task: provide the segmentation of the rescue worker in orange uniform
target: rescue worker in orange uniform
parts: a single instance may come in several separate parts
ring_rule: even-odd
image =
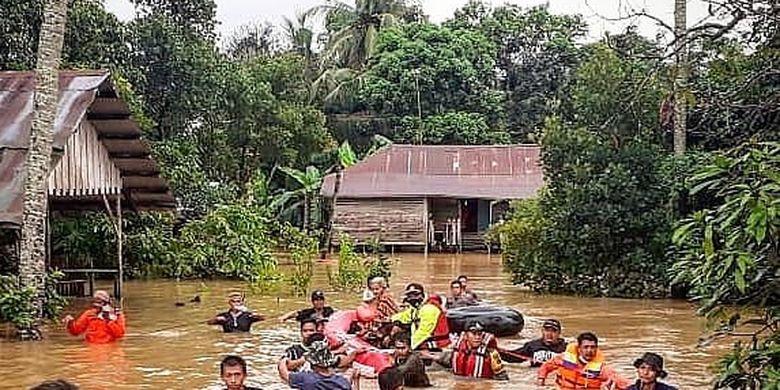
[[[114,308],[110,303],[110,295],[105,291],[99,290],[94,293],[92,307],[86,310],[76,319],[71,315],[67,315],[63,320],[70,334],[76,336],[83,334],[86,342],[92,344],[103,344],[112,342],[121,338],[124,336],[126,329],[125,317],[119,308]]]
[[[559,390],[570,390],[591,389],[595,390],[606,388],[623,390],[632,385],[630,381],[620,376],[610,367],[606,363],[603,355],[598,346],[598,339],[594,333],[586,332],[577,336],[577,343],[569,344],[565,352],[556,356],[542,365],[538,372],[537,385],[543,386],[548,375],[553,372],[557,373],[556,386]]]
[[[406,287],[404,302],[410,304],[406,309],[392,316],[392,321],[398,325],[393,333],[399,333],[401,327],[409,327],[412,335],[411,349],[416,350],[426,349],[433,350],[440,350],[450,344],[448,323],[442,305],[442,299],[435,295],[426,300],[423,286],[417,283],[411,283]]]

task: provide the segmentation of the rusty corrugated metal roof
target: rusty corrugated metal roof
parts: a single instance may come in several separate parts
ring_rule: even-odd
[[[540,147],[532,145],[463,146],[391,145],[343,172],[343,177],[338,196],[350,198],[417,197],[449,197],[479,199],[521,199],[534,196],[543,183],[540,161]],[[324,197],[333,197],[335,174],[326,177],[321,191]]]
[[[58,109],[55,123],[52,165],[56,164],[64,146],[81,121],[87,119],[91,121],[104,144],[114,138],[122,138],[126,148],[111,151],[111,158],[120,169],[123,179],[142,174],[132,171],[127,163],[124,170],[119,160],[151,160],[147,147],[140,137],[141,133],[133,122],[126,104],[117,96],[107,71],[61,71],[59,75],[59,92]],[[35,76],[34,72],[17,72],[5,71],[0,73],[0,224],[20,225],[23,205],[24,182],[23,178],[31,127]],[[126,188],[125,195],[130,207],[149,209],[175,209],[175,201],[166,184],[162,190],[159,183],[160,178],[155,174],[145,176],[154,184],[148,191],[142,186],[131,189]],[[85,197],[56,200],[52,198],[52,205],[60,209],[84,209],[87,203],[99,208],[103,201]],[[134,204],[133,199],[155,198],[153,202],[145,203],[141,200]]]

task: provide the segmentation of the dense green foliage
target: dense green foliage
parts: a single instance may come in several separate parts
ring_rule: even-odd
[[[721,326],[711,337],[731,335],[746,324],[750,324],[747,340],[737,342],[733,351],[720,362],[721,372],[717,380],[718,387],[757,389],[770,389],[780,381],[780,314],[780,229],[780,143],[762,143],[741,146],[724,155],[718,155],[711,166],[704,167],[693,179],[692,194],[710,199],[709,205],[695,211],[691,217],[680,221],[674,233],[674,240],[680,261],[674,265],[673,272],[679,280],[690,285],[695,298],[701,301],[701,311],[709,319],[721,322]]]
[[[24,287],[20,282],[18,277],[12,276],[0,275],[0,323],[10,323],[20,330],[32,329],[36,321],[34,300],[35,301],[34,290]],[[57,320],[60,313],[66,305],[67,301],[56,293],[55,283],[64,276],[61,272],[53,271],[48,275],[47,280],[46,287],[44,291],[46,298],[44,302],[42,318],[46,320]]]

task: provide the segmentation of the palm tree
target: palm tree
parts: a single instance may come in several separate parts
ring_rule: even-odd
[[[378,34],[381,29],[396,24],[410,9],[404,0],[355,0],[354,6],[341,2],[335,2],[314,8],[308,12],[312,14],[324,13],[328,32],[326,46],[321,58],[322,72],[313,85],[311,98],[315,97],[323,86],[328,92],[325,101],[345,101],[360,84],[363,79],[365,66],[376,48]]]
[[[327,45],[323,59],[325,63],[332,64],[338,67],[346,67],[354,69],[362,68],[367,62],[376,47],[376,40],[380,29],[396,24],[401,17],[405,14],[408,8],[403,0],[355,0],[354,6],[341,2],[336,2],[315,8],[326,13],[326,22],[329,33]]]
[[[291,44],[294,52],[304,57],[308,63],[314,59],[313,39],[314,35],[313,31],[309,25],[310,19],[315,11],[312,9],[305,12],[300,12],[296,14],[296,18],[294,21],[284,16],[284,24],[283,29],[287,38]]]
[[[25,286],[34,290],[36,295],[36,318],[42,318],[46,270],[46,240],[45,229],[48,211],[47,179],[50,171],[54,124],[58,105],[58,72],[61,60],[64,34],[66,22],[68,0],[47,0],[44,5],[42,24],[40,29],[36,65],[36,83],[34,93],[33,117],[30,132],[29,147],[26,158],[26,173],[19,271],[20,279]]]

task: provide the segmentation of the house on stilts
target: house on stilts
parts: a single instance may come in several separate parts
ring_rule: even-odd
[[[325,177],[321,193],[324,197],[333,200],[332,240],[335,244],[343,233],[359,244],[367,244],[375,239],[384,246],[458,250],[486,248],[484,236],[489,227],[501,219],[507,211],[509,201],[535,197],[543,182],[540,160],[540,147],[533,145],[447,146],[413,145],[390,145],[342,172],[340,181],[336,173]]]
[[[59,97],[53,137],[53,148],[48,188],[49,219],[63,213],[76,213],[86,211],[106,211],[111,218],[117,238],[117,253],[116,268],[96,269],[89,264],[82,264],[76,268],[62,270],[75,282],[87,282],[79,277],[86,277],[93,285],[95,276],[112,276],[115,280],[115,295],[121,295],[122,276],[122,217],[124,213],[148,210],[173,211],[177,205],[166,181],[160,177],[160,168],[152,157],[149,145],[142,140],[142,131],[132,119],[129,108],[118,94],[107,71],[61,71],[59,75]],[[18,244],[24,205],[24,181],[32,118],[35,76],[33,72],[7,72],[0,72],[0,227],[5,247],[0,249],[6,258],[0,260],[13,263],[12,257],[18,257]]]

